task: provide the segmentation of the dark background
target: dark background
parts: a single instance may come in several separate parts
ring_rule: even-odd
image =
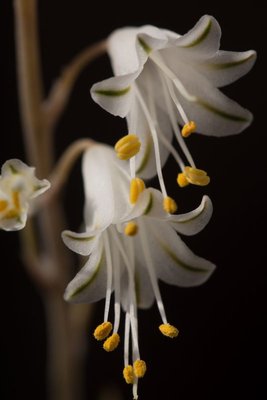
[[[266,341],[265,317],[266,313],[265,249],[266,197],[263,192],[266,181],[266,112],[263,70],[264,52],[263,42],[265,27],[263,6],[255,1],[236,9],[224,2],[176,2],[165,0],[158,5],[141,2],[108,3],[81,0],[71,1],[40,1],[40,30],[44,78],[46,92],[62,68],[75,54],[91,43],[106,37],[111,31],[120,26],[151,24],[182,33],[190,29],[203,14],[210,14],[216,17],[222,29],[221,49],[239,51],[254,49],[259,53],[257,64],[249,75],[224,90],[228,94],[254,113],[255,121],[242,135],[219,139],[193,135],[187,142],[198,166],[208,171],[212,179],[209,187],[202,189],[191,187],[179,192],[175,184],[177,169],[174,162],[168,161],[165,171],[171,193],[178,201],[181,211],[189,210],[198,204],[203,193],[209,194],[214,204],[214,217],[203,233],[185,240],[196,253],[213,261],[218,267],[212,278],[202,287],[187,290],[161,284],[162,292],[169,320],[180,328],[180,338],[171,342],[158,333],[159,317],[156,308],[140,312],[140,344],[142,355],[149,367],[146,377],[140,384],[140,399],[162,399],[167,397],[182,400],[240,398],[263,399],[266,395],[263,370],[267,355],[264,349]],[[46,338],[44,312],[39,294],[20,263],[18,234],[0,231],[1,253],[1,363],[4,371],[0,374],[0,398],[14,400],[21,398],[45,399],[45,384]],[[103,57],[84,70],[77,82],[70,101],[56,132],[56,149],[58,156],[67,145],[77,138],[89,136],[112,144],[126,131],[124,121],[108,115],[90,99],[89,89],[92,84],[112,75],[107,56]],[[25,160],[18,107],[15,65],[12,1],[2,1],[1,22],[1,64],[4,69],[1,74],[2,126],[0,153],[1,165],[6,159],[16,157]],[[130,389],[121,380],[122,352],[106,357],[96,344],[92,342],[90,364],[88,358],[88,399],[100,399],[99,390],[105,384],[120,385],[124,400],[131,398]],[[64,193],[69,229],[78,229],[82,215],[82,191],[79,185],[79,164],[71,175],[70,182]],[[102,301],[95,311],[94,325],[101,319],[103,307]]]

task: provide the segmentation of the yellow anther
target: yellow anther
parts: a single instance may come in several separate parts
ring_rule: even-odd
[[[210,180],[210,178],[204,170],[202,170],[188,166],[184,168],[184,173],[186,178],[189,183],[201,186],[205,186],[209,184]]]
[[[194,121],[190,121],[184,125],[181,132],[182,136],[186,138],[187,137],[191,135],[191,133],[195,132],[196,130],[196,125]]]
[[[138,359],[140,360],[136,360],[133,365],[134,375],[138,378],[142,378],[145,374],[147,369],[145,361]]]
[[[129,222],[128,222],[124,229],[124,231],[125,235],[129,236],[133,236],[137,234],[138,230],[138,226],[135,222],[131,221]]]
[[[134,156],[139,152],[141,144],[138,137],[134,134],[128,134],[119,140],[114,147],[117,154],[117,157],[122,160],[127,160]]]
[[[9,219],[18,218],[20,214],[17,209],[11,208],[13,209],[8,210],[4,215],[5,218]]]
[[[94,332],[94,336],[96,340],[104,340],[110,333],[112,329],[112,325],[111,323],[107,321],[108,322],[103,322],[103,323],[97,326]]]
[[[163,208],[166,212],[171,214],[175,213],[177,209],[177,205],[176,202],[170,197],[168,196],[164,198],[163,203]]]
[[[113,333],[108,339],[106,339],[103,345],[104,350],[107,350],[105,351],[110,352],[116,349],[119,344],[120,340],[120,338],[118,334],[117,333]]]
[[[177,177],[177,182],[180,187],[184,187],[188,185],[189,185],[189,183],[187,179],[185,174],[183,173],[179,173]]]
[[[17,191],[13,191],[12,194],[12,198],[14,206],[18,211],[20,208],[20,203],[19,192]]]
[[[167,323],[168,324],[161,324],[159,327],[159,329],[163,335],[168,336],[166,337],[174,338],[178,336],[179,332],[177,328]]]
[[[134,178],[131,180],[130,187],[130,197],[129,195],[130,202],[131,204],[135,204],[137,201],[139,196],[143,191],[145,188],[145,184],[143,180],[139,178]]]
[[[0,212],[1,212],[5,211],[8,206],[8,202],[5,200],[0,200]]]
[[[133,384],[135,379],[134,373],[132,365],[126,365],[128,366],[124,367],[123,372],[123,376],[127,384]]]

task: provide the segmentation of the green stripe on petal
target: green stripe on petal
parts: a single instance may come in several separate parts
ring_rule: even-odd
[[[152,52],[152,48],[141,38],[139,36],[138,41],[139,43],[143,49],[148,55]]]
[[[81,242],[88,242],[94,239],[96,237],[94,236],[80,237],[74,236],[69,233],[64,232],[64,236],[74,241]]]
[[[238,66],[243,64],[247,62],[253,58],[255,58],[255,54],[251,54],[249,57],[236,61],[224,63],[209,64],[208,67],[211,67],[209,68],[219,70],[222,69],[226,69]]]
[[[102,263],[103,265],[104,256],[104,252],[103,250],[99,260],[94,272],[90,278],[86,281],[72,293],[69,298],[71,299],[75,298],[75,296],[79,294],[84,290],[88,288],[93,282],[96,278],[98,273],[99,273],[101,266]]]
[[[164,243],[158,239],[159,243],[160,244],[162,248],[177,265],[179,267],[191,272],[198,273],[208,273],[211,272],[207,269],[202,268],[198,268],[189,265],[180,260],[174,252]]]
[[[209,22],[205,29],[204,30],[198,38],[197,38],[192,42],[182,47],[186,48],[190,48],[199,45],[202,41],[206,40],[205,39],[208,35],[211,29],[212,25],[212,21],[210,19]]]
[[[122,96],[126,94],[130,91],[131,87],[132,86],[128,86],[128,87],[119,90],[111,89],[106,89],[100,90],[102,89],[96,90],[95,89],[95,93],[101,95],[111,97],[117,97]]]
[[[217,108],[204,101],[197,99],[197,103],[209,111],[225,119],[227,119],[236,122],[249,122],[249,120],[247,118],[240,116],[228,113]]]
[[[149,213],[151,210],[153,206],[153,198],[152,193],[150,193],[149,200],[149,201],[145,210],[143,214],[144,215],[150,214]]]
[[[150,138],[147,144],[146,149],[146,150],[143,157],[142,161],[139,167],[136,172],[136,174],[141,174],[144,170],[150,158],[151,151],[152,149],[152,145],[151,140]]]

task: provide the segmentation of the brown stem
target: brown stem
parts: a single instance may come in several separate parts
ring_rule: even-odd
[[[69,279],[69,258],[61,241],[60,235],[65,226],[62,206],[59,202],[59,198],[55,196],[51,202],[43,208],[36,217],[36,221],[29,220],[27,228],[22,234],[22,243],[24,251],[24,256],[30,275],[41,290],[45,306],[47,322],[48,344],[48,361],[47,365],[50,400],[78,400],[74,389],[76,385],[72,378],[73,358],[74,360],[71,329],[77,330],[71,326],[68,315],[69,307],[63,300],[64,289]],[[48,120],[48,115],[42,106],[43,102],[42,81],[40,63],[37,18],[37,0],[14,0],[19,91],[22,123],[27,156],[30,164],[36,166],[38,177],[44,177],[49,175],[52,168],[53,141],[46,139],[52,135],[51,124]],[[82,367],[82,363],[76,362],[77,377]],[[66,102],[62,101],[61,112]],[[85,319],[89,315],[84,315]]]
[[[61,76],[57,79],[52,88],[48,97],[44,103],[43,108],[47,116],[47,120],[50,127],[54,127],[59,118],[63,111],[66,105],[76,80],[83,68],[85,68],[92,61],[106,52],[106,40],[103,40],[92,45],[85,49],[80,53],[64,68]]]

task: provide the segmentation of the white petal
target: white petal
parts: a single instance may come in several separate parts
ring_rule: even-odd
[[[151,307],[155,299],[155,298],[149,274],[146,266],[141,243],[140,242],[140,235],[133,238],[134,240],[136,259],[135,278],[135,283],[137,303],[138,307],[144,309]]]
[[[176,215],[172,215],[168,217],[171,226],[178,232],[185,235],[192,235],[196,234],[202,230],[206,226],[210,219],[212,214],[213,208],[211,200],[208,196],[203,196],[201,204],[194,210],[185,214]]]
[[[93,146],[88,150],[84,154],[82,167],[86,202],[85,209],[85,217],[87,226],[87,230],[93,230],[103,229],[112,223],[120,223],[130,211],[132,207],[129,201],[129,193],[130,179],[123,167],[124,164],[117,160],[114,149],[109,146],[97,144]]]
[[[162,193],[158,190],[153,188],[149,188],[148,190],[147,188],[147,193],[149,193],[149,201],[146,208],[143,213],[144,216],[149,218],[165,220],[168,218],[168,214],[164,211],[163,206],[163,197]]]
[[[22,229],[25,227],[27,219],[28,206],[24,205],[23,210],[21,210],[19,216],[15,218],[3,218],[5,217],[0,218],[0,229],[2,229],[6,231],[17,231]]]
[[[137,77],[140,72],[139,70],[133,73],[110,78],[102,81],[93,85],[91,89],[91,95],[94,101],[107,111],[116,116],[124,117],[128,114],[130,109],[132,105],[132,101],[133,95],[131,86],[134,81]]]
[[[100,240],[99,245],[92,253],[89,259],[85,265],[77,274],[74,278],[68,285],[64,295],[64,299],[70,302],[75,303],[88,303],[95,302],[105,297],[106,293],[106,284],[107,280],[106,275],[107,274],[106,267],[106,262],[104,253],[102,240]]]
[[[158,278],[169,284],[185,287],[196,286],[200,285],[208,279],[216,267],[209,261],[195,255],[185,244],[176,233],[174,229],[168,226],[165,222],[148,220],[146,225],[150,234],[149,239],[151,253]]]
[[[241,132],[251,123],[253,118],[251,113],[247,110],[243,108],[237,103],[226,96],[216,88],[202,75],[186,64],[183,67],[181,62],[181,73],[180,77],[184,85],[189,93],[196,97],[196,101],[189,101],[183,97],[177,91],[177,95],[189,119],[195,121],[197,125],[197,132],[214,136],[221,136],[235,134]]]
[[[123,75],[132,73],[142,68],[147,60],[149,52],[153,50],[157,50],[165,46],[168,40],[167,36],[164,30],[162,30],[150,25],[146,25],[138,28],[128,27],[116,30],[110,36],[108,40],[108,53],[111,59],[113,70],[116,75]]]
[[[138,51],[140,46],[137,40],[137,36],[139,29],[131,27],[127,27],[120,29],[116,30],[112,33],[108,39],[108,53],[111,59],[112,66],[115,76],[124,75],[133,73],[139,69],[146,62],[148,55],[143,54],[144,58],[142,61],[141,55]]]
[[[207,77],[208,80],[217,87],[221,87],[229,84],[235,81],[244,75],[248,73],[253,66],[256,60],[256,52],[252,50],[244,52],[236,52],[222,51],[218,51],[214,57],[202,63],[199,63],[197,67],[200,73]]]
[[[77,253],[81,255],[86,256],[90,255],[94,248],[97,244],[99,239],[99,233],[88,233],[90,232],[77,233],[67,230],[66,230],[62,232],[62,238],[64,243],[68,248]]]
[[[204,15],[190,31],[176,40],[176,45],[179,49],[181,55],[192,58],[196,58],[201,59],[211,57],[219,49],[220,43],[221,31],[220,27],[218,23],[214,17],[208,15]]]

